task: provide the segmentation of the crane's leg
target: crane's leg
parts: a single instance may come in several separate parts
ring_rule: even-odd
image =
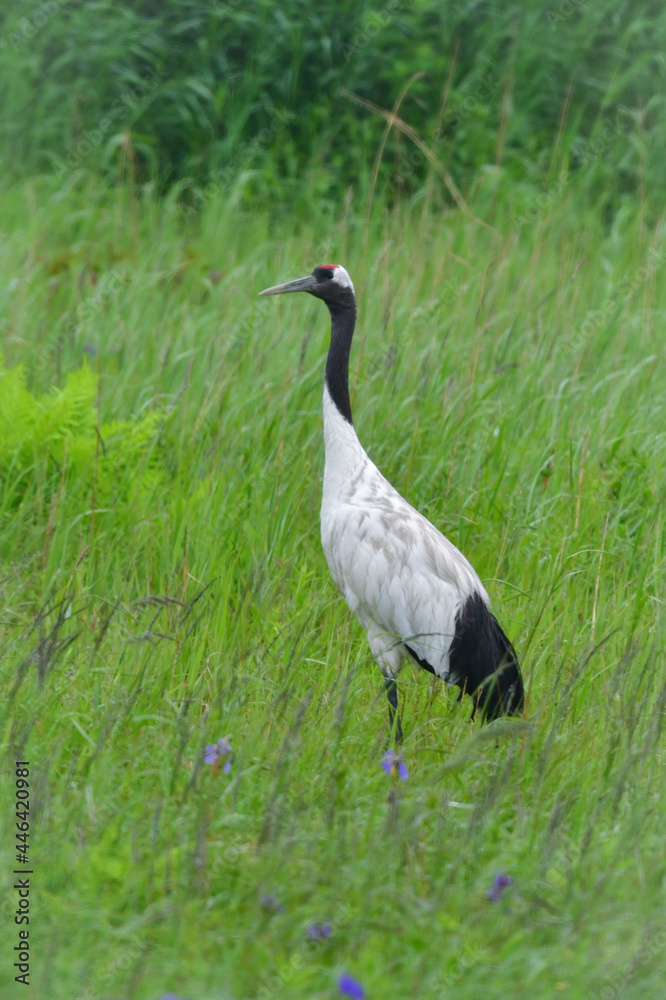
[[[391,738],[400,743],[403,738],[402,728],[398,712],[398,692],[396,678],[400,670],[402,657],[400,650],[395,638],[373,622],[366,628],[371,651],[385,679],[385,688],[389,704],[389,718]]]
[[[389,718],[391,733],[395,733],[395,738],[396,742],[402,742],[403,736],[400,719],[398,715],[398,702],[397,685],[394,678],[390,677],[385,680],[385,687],[389,703]]]

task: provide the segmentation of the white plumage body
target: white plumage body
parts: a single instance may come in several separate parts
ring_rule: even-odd
[[[404,642],[444,680],[455,684],[459,679],[451,674],[449,656],[457,616],[468,598],[476,592],[488,607],[490,598],[469,561],[427,519],[406,502],[377,469],[361,445],[353,426],[340,415],[325,385],[323,405],[325,446],[325,465],[321,517],[322,544],[333,579],[367,634],[371,650],[386,678],[395,677],[404,658],[409,657]]]

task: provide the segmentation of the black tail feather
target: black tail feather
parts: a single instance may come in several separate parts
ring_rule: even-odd
[[[524,706],[524,686],[516,652],[496,619],[489,610],[479,594],[472,594],[458,614],[455,633],[450,653],[451,674],[460,688],[472,696],[476,706],[481,709],[485,719],[489,721],[504,715],[515,715],[520,713]]]
[[[461,688],[460,699],[465,694],[470,694],[474,702],[474,714],[479,707],[486,721],[491,721],[505,715],[517,715],[524,709],[524,686],[517,655],[513,646],[496,619],[479,594],[473,594],[467,600],[457,617],[454,637],[450,651],[451,682]],[[424,669],[435,674],[434,668],[405,641],[404,646],[415,661]]]

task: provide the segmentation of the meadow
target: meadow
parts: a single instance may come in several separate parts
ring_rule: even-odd
[[[149,186],[110,188],[80,170],[62,181],[26,180],[0,192],[3,359],[0,368],[0,655],[2,771],[1,841],[5,871],[14,862],[14,760],[30,761],[31,990],[13,982],[15,890],[3,888],[2,995],[55,1000],[155,1000],[169,993],[190,1000],[334,1000],[342,973],[354,977],[371,1000],[513,998],[657,998],[663,990],[666,915],[664,837],[664,562],[666,246],[662,220],[636,198],[607,219],[574,180],[520,199],[498,170],[482,177],[466,210],[432,211],[418,198],[393,206],[356,204],[299,220],[245,211],[242,202],[214,190],[197,213],[186,213],[175,189],[159,200]],[[355,281],[361,311],[352,354],[352,404],[360,440],[392,484],[469,555],[522,662],[528,695],[525,717],[482,726],[443,684],[410,667],[400,677],[406,781],[389,777],[380,767],[389,736],[384,689],[362,631],[332,584],[320,545],[318,518],[323,460],[320,405],[329,323],[323,304],[302,296],[260,301],[260,289],[307,273],[324,261],[343,262]],[[229,768],[205,763],[204,748],[227,736]],[[500,873],[513,879],[498,899],[487,895]]]

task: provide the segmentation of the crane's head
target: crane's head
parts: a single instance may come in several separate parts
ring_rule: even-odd
[[[259,293],[261,295],[274,295],[295,292],[307,292],[325,301],[329,306],[333,306],[354,301],[354,286],[345,268],[340,265],[325,264],[316,267],[311,275],[269,288]]]

